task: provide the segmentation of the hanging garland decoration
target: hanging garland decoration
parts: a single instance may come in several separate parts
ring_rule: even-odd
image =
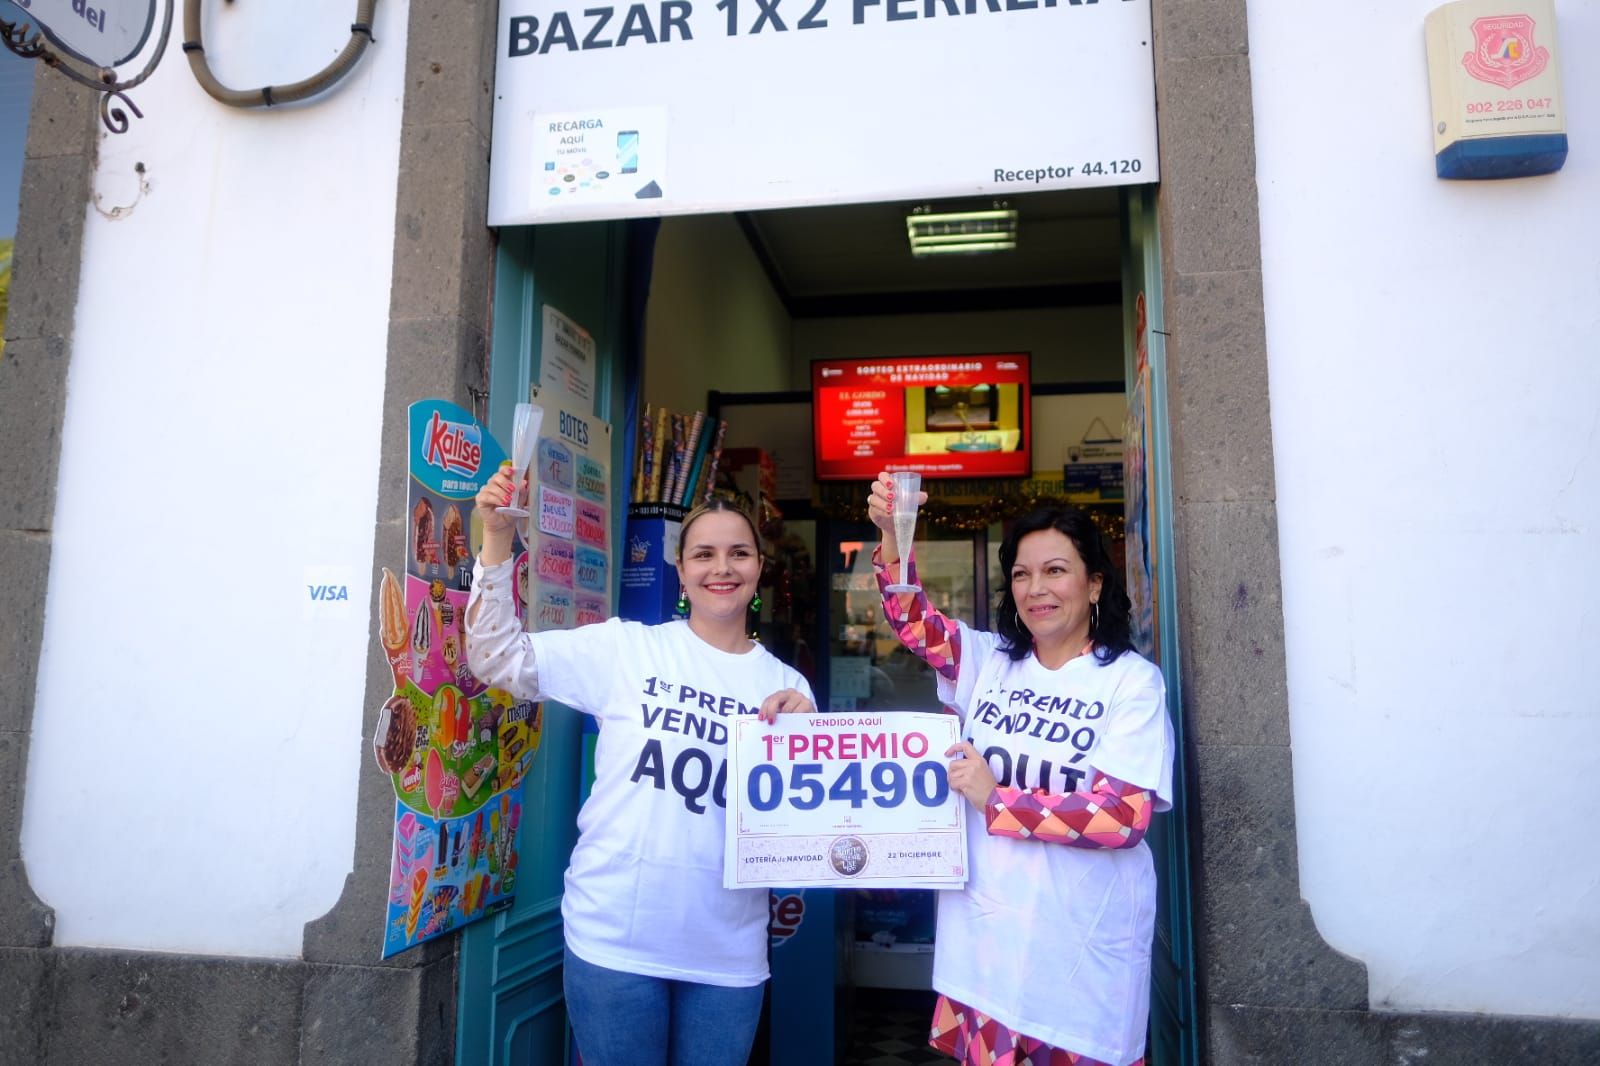
[[[1070,499],[1061,492],[1061,480],[1038,479],[1016,483],[1020,491],[955,502],[933,493],[919,511],[919,519],[938,529],[968,533],[988,528],[994,524],[1018,518],[1041,506],[1073,505],[1084,511],[1104,536],[1112,541],[1124,538],[1125,521],[1122,501],[1083,501]],[[828,483],[819,486],[816,495],[816,511],[834,521],[868,522],[866,506],[867,486],[863,484]]]

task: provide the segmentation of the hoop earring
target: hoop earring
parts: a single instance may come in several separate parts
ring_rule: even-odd
[[[1091,602],[1091,620],[1090,633],[1092,634],[1098,629],[1099,619],[1099,615],[1097,602]]]
[[[686,596],[686,589],[680,587],[680,595],[675,605],[676,613],[680,616],[687,617],[690,610],[690,606]]]

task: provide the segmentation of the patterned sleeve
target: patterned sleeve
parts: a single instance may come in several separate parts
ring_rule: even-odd
[[[1154,808],[1154,798],[1150,790],[1123,782],[1102,773],[1097,775],[1091,792],[1056,793],[997,786],[984,806],[988,834],[1093,849],[1127,849],[1139,844],[1148,828]]]
[[[517,617],[512,596],[512,584],[515,579],[514,561],[509,559],[492,566],[484,566],[481,561],[475,562],[472,587],[464,615],[465,642],[469,669],[474,676],[490,687],[502,689],[523,700],[537,700],[543,696],[533,643]]]
[[[934,608],[923,591],[908,593],[890,593],[886,586],[894,581],[881,559],[881,545],[873,550],[872,562],[883,599],[886,619],[902,643],[953,685],[958,682],[961,651],[961,637],[958,625]],[[909,583],[918,584],[915,557],[908,553]]]

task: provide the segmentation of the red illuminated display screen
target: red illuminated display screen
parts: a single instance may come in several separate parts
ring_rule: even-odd
[[[912,470],[930,478],[1030,475],[1029,357],[1025,354],[822,360],[811,365],[817,478],[871,480],[882,470]]]

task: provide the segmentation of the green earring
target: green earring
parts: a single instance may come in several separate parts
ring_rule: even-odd
[[[677,614],[681,616],[686,616],[689,614],[690,606],[686,596],[686,590],[680,588],[680,595],[675,605]]]
[[[762,606],[762,601],[759,593],[752,598],[749,609],[752,611],[759,611]]]

